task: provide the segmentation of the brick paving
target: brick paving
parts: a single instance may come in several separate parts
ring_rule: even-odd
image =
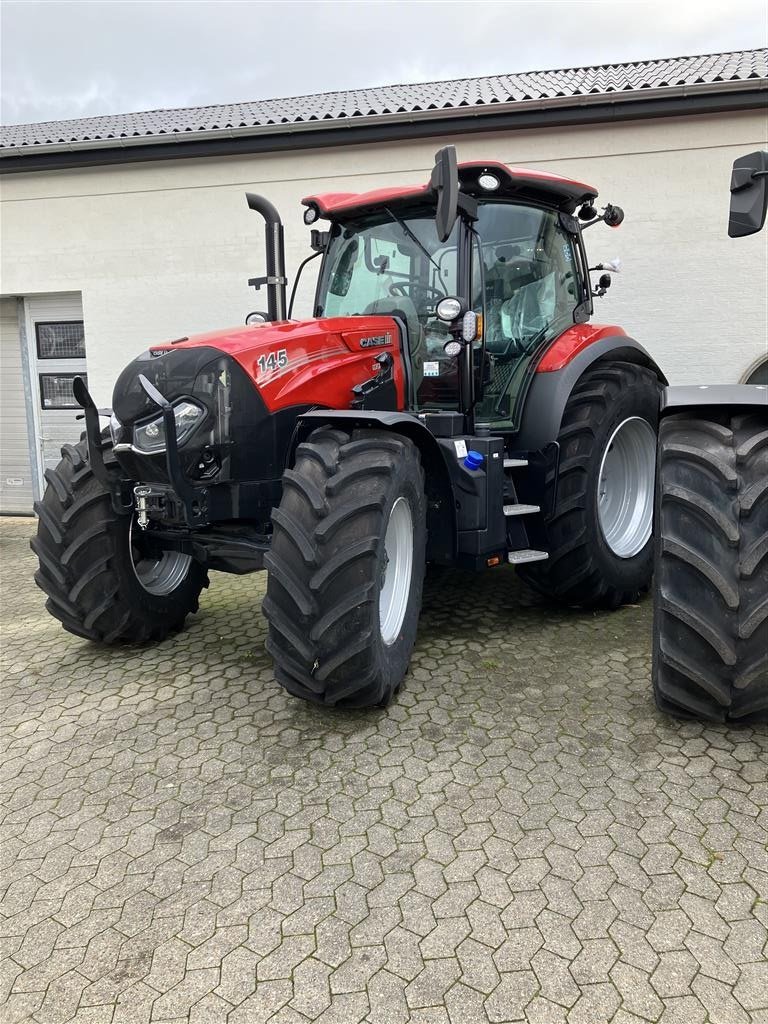
[[[34,587],[29,520],[0,520],[3,595],[0,940],[0,1022],[144,1024],[149,1021],[245,1024],[465,1024],[525,1021],[543,1024],[750,1024],[768,1021],[768,734],[671,721],[656,713],[649,694],[650,604],[599,614],[547,608],[505,569],[482,577],[448,573],[428,585],[417,649],[405,687],[391,707],[371,713],[335,713],[305,706],[277,688],[264,647],[263,578],[215,576],[186,632],[153,648],[98,649],[64,632],[43,610],[43,595]]]

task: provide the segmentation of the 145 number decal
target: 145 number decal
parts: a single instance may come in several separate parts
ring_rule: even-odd
[[[260,370],[262,374],[283,368],[287,365],[288,361],[287,349],[281,349],[274,352],[259,356],[257,362]]]

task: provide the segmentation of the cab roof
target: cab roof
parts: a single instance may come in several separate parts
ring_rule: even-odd
[[[499,162],[463,162],[458,167],[461,191],[475,196],[517,198],[571,212],[584,201],[596,198],[598,194],[593,186],[545,171],[508,166]],[[302,205],[316,207],[321,217],[332,219],[343,219],[372,208],[402,204],[429,198],[431,191],[430,183],[417,185],[382,188],[362,193],[341,192],[316,194],[303,198]],[[491,191],[482,189],[477,180],[486,172],[496,176],[500,183],[498,189]]]

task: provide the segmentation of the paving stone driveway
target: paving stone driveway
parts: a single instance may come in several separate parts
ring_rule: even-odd
[[[325,713],[288,698],[275,684],[264,648],[263,578],[216,576],[187,632],[152,649],[97,649],[64,632],[43,610],[43,595],[32,585],[31,522],[0,522],[3,591],[2,788],[3,806],[0,923],[0,1020],[89,1024],[149,1022],[468,1024],[475,1022],[747,1024],[768,1019],[768,735],[673,722],[655,713],[649,694],[650,602],[612,614],[551,611],[504,570],[481,576],[450,575],[428,589],[416,656],[404,691],[389,709],[372,713]]]

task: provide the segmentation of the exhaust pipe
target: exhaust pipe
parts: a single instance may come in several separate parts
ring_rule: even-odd
[[[251,193],[246,193],[248,207],[262,215],[265,222],[265,239],[267,276],[249,279],[248,284],[259,290],[263,284],[267,286],[268,304],[268,313],[270,321],[281,321],[286,319],[286,289],[287,279],[285,273],[284,228],[276,208],[271,202],[262,196]]]

